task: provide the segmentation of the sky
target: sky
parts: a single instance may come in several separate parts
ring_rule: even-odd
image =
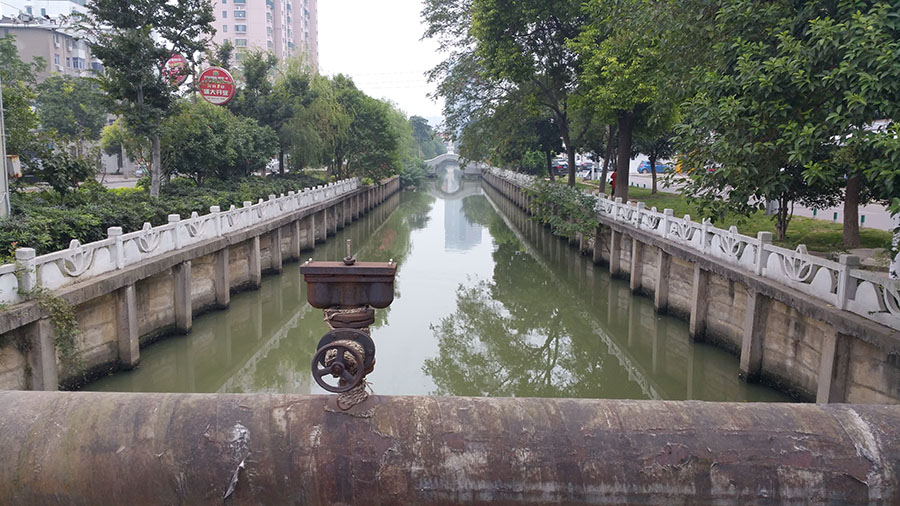
[[[424,74],[443,59],[437,51],[437,43],[431,40],[420,40],[425,28],[420,16],[423,5],[421,0],[318,0],[319,18],[318,22],[320,74],[331,75],[341,73],[351,76],[358,87],[371,96],[391,101],[407,114],[426,117],[434,127],[440,121],[442,104],[427,97],[436,87],[428,83]]]

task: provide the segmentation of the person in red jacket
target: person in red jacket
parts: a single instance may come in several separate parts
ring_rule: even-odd
[[[611,191],[611,196],[615,196],[616,176],[616,172],[612,172],[610,179]]]

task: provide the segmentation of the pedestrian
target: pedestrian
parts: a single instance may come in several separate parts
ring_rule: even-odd
[[[615,195],[616,177],[616,172],[612,172],[610,179],[611,193],[612,197],[613,196]]]

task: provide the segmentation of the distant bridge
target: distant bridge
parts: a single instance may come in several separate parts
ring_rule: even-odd
[[[460,164],[459,154],[454,153],[446,153],[425,161],[431,171],[431,175],[436,175],[437,171],[441,168],[452,165],[460,166],[466,175],[475,175],[480,174],[483,169],[490,167],[486,164],[481,162],[470,162],[465,165]]]

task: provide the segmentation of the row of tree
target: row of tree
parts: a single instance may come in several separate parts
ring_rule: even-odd
[[[229,43],[217,48],[211,44],[212,5],[205,0],[125,2],[114,0],[94,0],[87,6],[91,16],[81,16],[77,28],[88,41],[94,56],[104,62],[104,72],[89,78],[54,75],[39,83],[36,74],[45,69],[46,61],[22,62],[11,37],[0,38],[0,71],[7,108],[8,153],[21,155],[26,169],[52,185],[63,196],[92,173],[99,160],[99,147],[108,154],[130,158],[150,173],[150,196],[159,196],[160,186],[173,176],[191,177],[198,185],[210,178],[229,179],[264,170],[276,156],[280,172],[325,167],[333,177],[359,176],[376,180],[399,172],[414,180],[424,175],[424,160],[443,152],[443,145],[424,118],[409,118],[394,105],[366,95],[346,76],[327,77],[319,75],[300,58],[282,63],[267,51],[242,52],[239,65],[230,69],[237,77],[240,89],[226,107],[215,106],[198,99],[193,75],[199,67],[210,63],[229,68],[237,56]],[[189,61],[185,83],[179,85],[164,65],[173,53],[183,54]],[[106,123],[112,115],[118,117],[112,125]]]
[[[748,214],[768,202],[777,202],[776,228],[779,239],[784,239],[794,202],[819,207],[845,201],[845,245],[859,245],[857,205],[872,199],[887,203],[900,213],[900,135],[900,5],[880,0],[623,0],[541,0],[523,3],[506,0],[427,0],[423,14],[429,26],[424,36],[436,39],[449,56],[430,73],[446,101],[445,118],[449,130],[460,138],[460,153],[468,158],[486,158],[497,164],[548,168],[552,153],[566,147],[570,186],[575,183],[575,152],[584,150],[598,153],[609,164],[617,173],[616,196],[628,199],[628,162],[638,150],[655,159],[677,154],[690,179],[685,192],[712,218],[728,213]]]

